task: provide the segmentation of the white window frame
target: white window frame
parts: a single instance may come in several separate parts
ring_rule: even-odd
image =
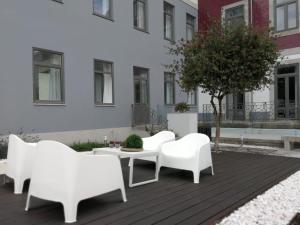
[[[244,6],[244,14],[245,24],[248,25],[249,23],[249,7],[248,2],[247,0],[244,0],[237,2],[223,6],[221,9],[221,13],[222,19],[225,23],[225,20],[226,10],[240,6]]]
[[[94,1],[96,0],[90,0],[92,1],[93,15],[97,16],[113,21],[113,0],[109,0],[109,7],[110,5],[109,12],[109,16],[106,16],[102,14],[97,12],[96,10],[95,12]]]

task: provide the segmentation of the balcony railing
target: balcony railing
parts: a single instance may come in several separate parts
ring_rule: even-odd
[[[276,107],[274,103],[264,102],[257,102],[249,104],[238,104],[240,105],[232,104],[222,104],[222,117],[223,121],[237,121],[260,122],[264,122],[277,120],[281,120],[285,119],[294,120],[298,119],[299,112],[299,108],[293,104],[284,106]],[[202,108],[203,112],[200,117],[200,121],[206,122],[210,122],[214,121],[213,108],[211,104],[204,104]]]

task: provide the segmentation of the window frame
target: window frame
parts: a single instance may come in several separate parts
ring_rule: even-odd
[[[164,72],[164,104],[168,106],[174,106],[176,103],[176,75],[174,73],[170,72]],[[172,83],[173,89],[173,102],[171,103],[167,103],[166,98],[166,85],[167,81],[166,76],[169,76],[167,75],[172,75],[173,79]],[[168,83],[170,83],[169,81]]]
[[[147,18],[149,17],[148,10],[148,0],[133,0],[133,26],[135,30],[136,28],[136,30],[148,33],[149,24],[148,23],[149,19]],[[142,2],[144,5],[144,13],[145,19],[144,17],[145,22],[144,20],[145,25],[144,23],[145,28],[143,29],[142,29],[135,25],[135,11],[136,3],[138,2]]]
[[[113,0],[109,0],[109,7],[110,5],[109,12],[109,16],[106,16],[95,11],[94,2],[94,1],[98,1],[96,0],[92,0],[93,15],[106,19],[112,21],[114,21],[113,16]]]
[[[299,28],[299,0],[287,0],[287,1],[283,3],[277,4],[277,0],[274,0],[274,28],[276,29],[274,29],[276,33],[279,33],[288,31],[295,30]],[[292,28],[288,28],[288,5],[292,4],[295,3],[296,3],[296,26]],[[280,7],[284,7],[284,29],[282,30],[277,30],[277,8],[279,8]]]
[[[164,39],[169,41],[171,42],[175,42],[175,6],[165,1],[163,3],[163,18],[164,22],[163,20],[164,34]],[[171,35],[172,35],[171,39],[167,37],[166,36],[166,15],[171,15],[172,17],[172,24],[171,28],[172,30]],[[165,8],[167,6],[172,8],[172,14],[167,14]]]
[[[33,103],[36,104],[59,105],[61,105],[65,104],[65,84],[64,63],[64,53],[47,49],[46,49],[34,47],[32,49],[32,64],[33,84]],[[43,100],[39,100],[38,97],[39,86],[37,82],[37,72],[36,68],[39,67],[44,67],[60,69],[60,82],[61,100],[59,101]],[[34,57],[34,53],[35,51],[39,51],[48,53],[52,54],[56,54],[61,56],[61,66],[51,64],[37,63],[35,62]]]
[[[226,18],[226,11],[228,11],[238,8],[243,8],[243,20],[245,23],[246,17],[246,12],[245,14],[246,9],[244,4],[240,4],[240,5],[233,6],[225,9],[224,14],[224,20],[226,25],[228,25],[228,21],[233,20],[231,19],[242,17],[240,16],[235,16],[228,18],[230,19]]]
[[[192,28],[193,32],[193,36],[195,34],[196,30],[196,17],[188,13],[186,13],[186,40],[188,40],[188,29],[189,27]],[[189,24],[188,21],[189,23],[188,17],[192,18],[193,20],[193,24]]]
[[[93,62],[93,71],[94,89],[94,104],[97,106],[114,106],[115,104],[115,96],[114,79],[114,63],[111,61],[96,59],[94,57]],[[96,94],[96,73],[104,73],[104,71],[96,71],[96,70],[95,66],[97,62],[104,63],[106,63],[111,64],[111,68],[112,84],[112,103],[105,103],[97,101]]]

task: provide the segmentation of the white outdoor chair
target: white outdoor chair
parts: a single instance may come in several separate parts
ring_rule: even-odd
[[[25,210],[28,211],[30,206],[30,200],[31,196],[46,200],[62,203],[64,210],[65,222],[68,223],[76,222],[77,214],[77,209],[78,203],[82,200],[90,198],[112,191],[120,189],[122,194],[123,201],[126,202],[126,197],[120,161],[116,156],[106,155],[81,154],[76,152],[67,146],[63,144],[53,141],[40,141],[37,146],[38,151],[33,170]]]
[[[201,171],[210,167],[212,175],[214,175],[211,153],[210,140],[206,135],[197,133],[192,133],[176,141],[165,143],[162,147],[159,159],[159,167],[167,167],[185,170],[192,171],[194,176],[194,183],[199,183],[200,171]]]
[[[169,131],[162,131],[150,137],[148,137],[142,138],[143,144],[143,148],[145,151],[149,150],[156,151],[160,151],[163,144],[175,140],[175,135],[173,132]],[[151,161],[156,162],[156,157],[152,156],[154,157],[150,157],[140,158],[143,160]]]
[[[18,136],[11,134],[9,137],[8,149],[7,160],[7,167],[5,175],[14,180],[14,194],[20,194],[22,193],[25,180],[30,179],[32,171],[33,164],[36,154],[36,149],[37,143],[27,143],[22,140]],[[4,184],[5,182],[5,176],[4,177]]]

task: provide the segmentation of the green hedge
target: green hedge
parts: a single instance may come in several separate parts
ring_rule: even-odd
[[[94,148],[99,148],[104,147],[104,144],[103,143],[93,142],[86,142],[82,143],[78,142],[79,143],[75,143],[70,146],[70,147],[76,151],[80,152],[83,151],[90,151]]]

